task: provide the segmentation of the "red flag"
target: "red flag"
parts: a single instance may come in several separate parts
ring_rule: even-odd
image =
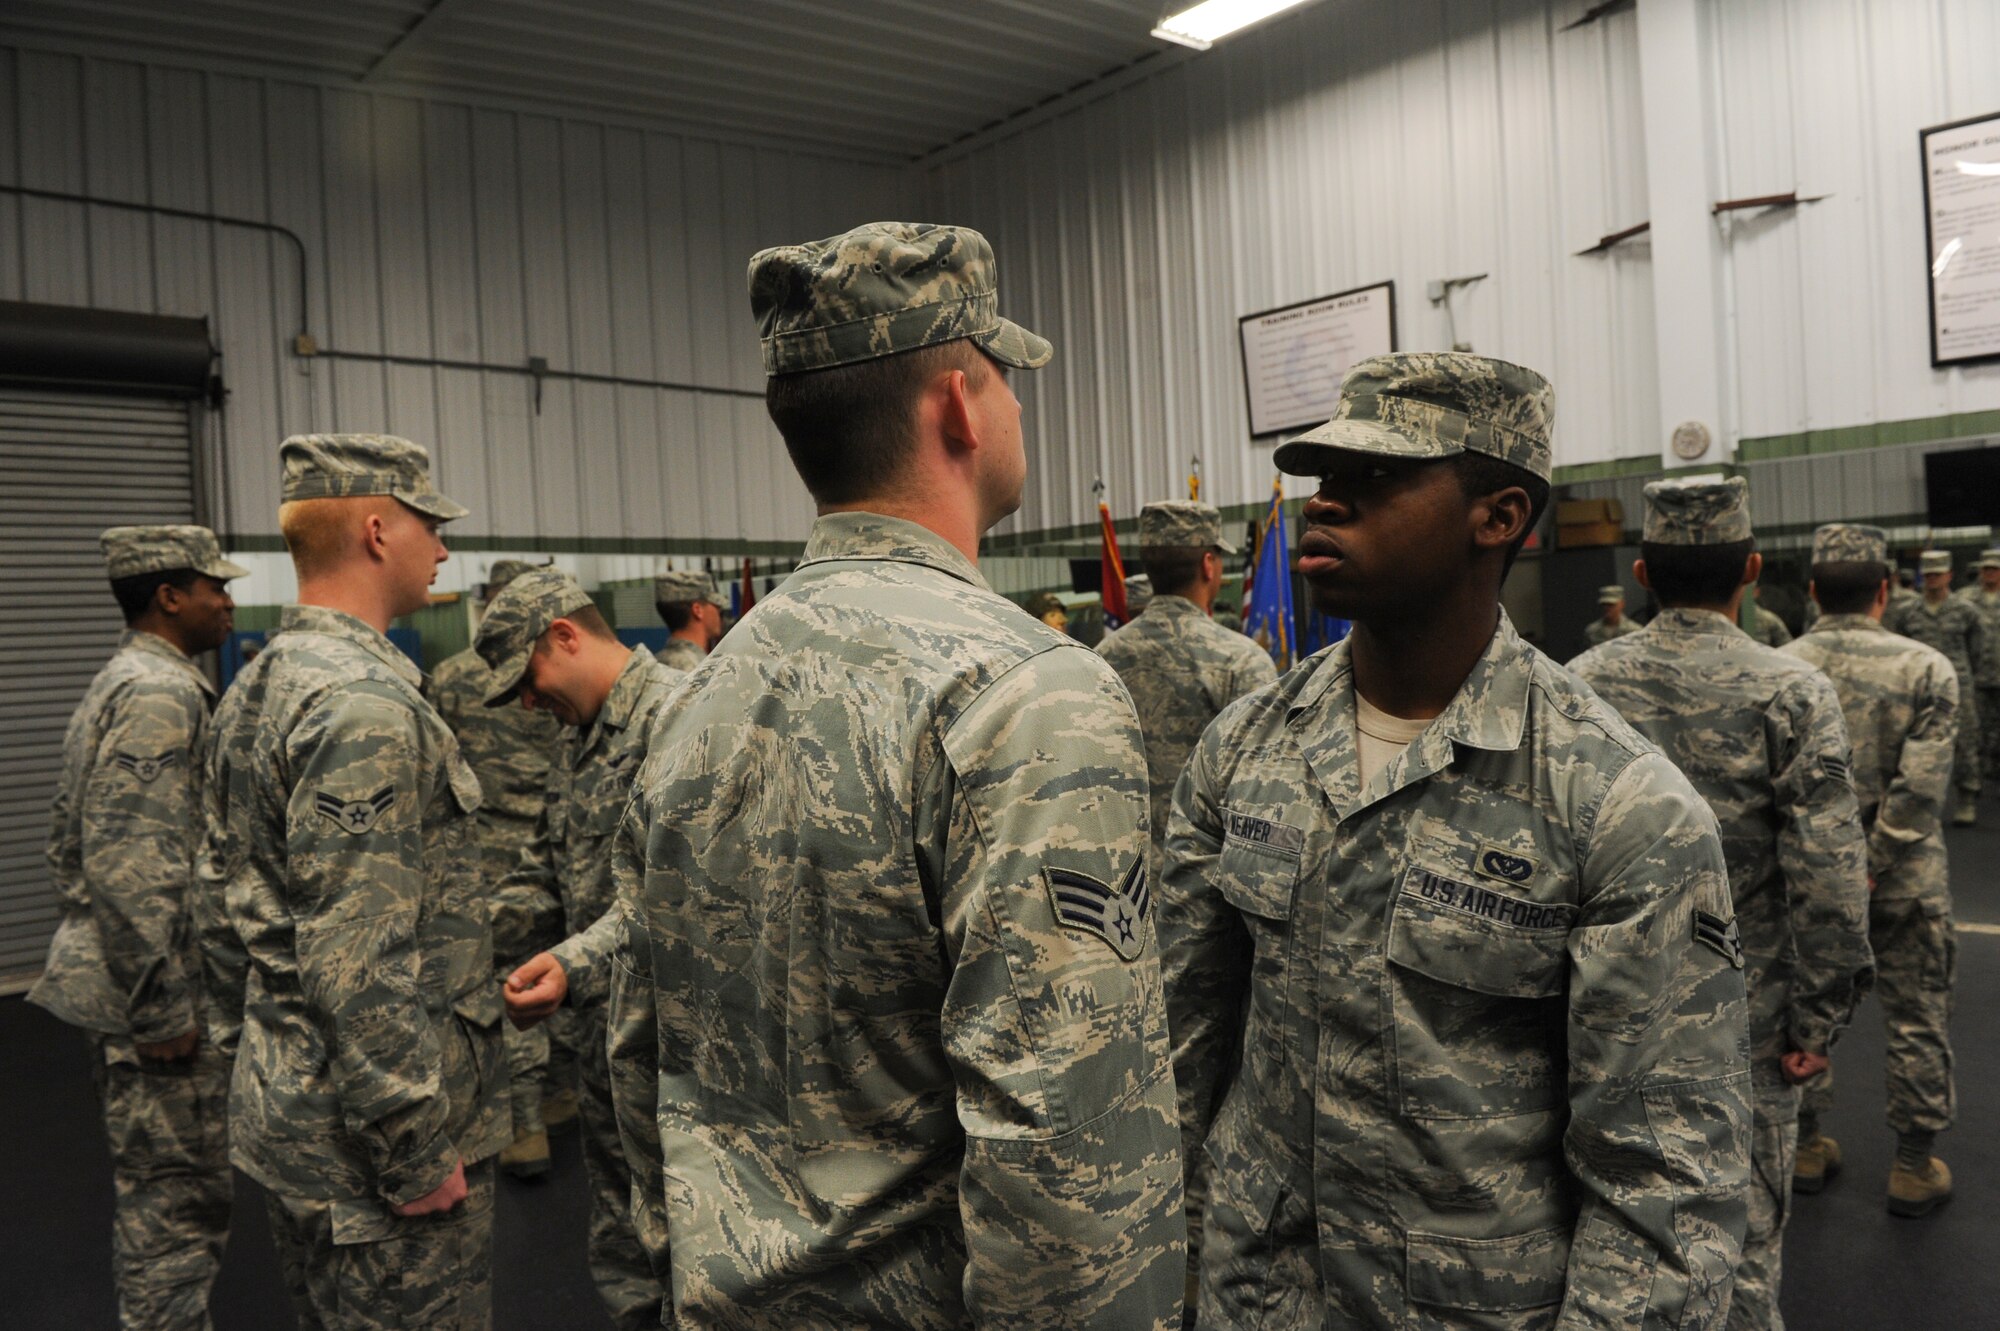
[[[1123,626],[1129,618],[1124,582],[1125,574],[1112,519],[1106,504],[1100,501],[1099,506],[1103,545],[1101,560],[1101,599],[1107,631]]]
[[[756,599],[752,574],[752,560],[747,557],[743,560],[740,601],[739,617],[748,613],[755,603]]]

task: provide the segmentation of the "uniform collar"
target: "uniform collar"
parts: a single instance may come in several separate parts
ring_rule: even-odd
[[[860,510],[822,515],[814,523],[800,567],[820,562],[861,560],[910,563],[929,567],[987,591],[990,587],[978,570],[958,549],[929,529],[905,520]]]
[[[1824,615],[1806,630],[1808,634],[1829,631],[1888,632],[1879,622],[1865,614],[1839,614],[1835,615]]]
[[[193,678],[205,692],[213,696],[215,692],[214,686],[193,660],[172,643],[160,636],[144,630],[126,629],[121,636],[118,647],[120,651],[133,650],[170,662]]]
[[[424,672],[379,630],[351,615],[328,607],[305,605],[289,605],[282,610],[279,632],[312,632],[349,641],[375,656],[413,687],[421,686]]]
[[[1329,651],[1315,678],[1287,713],[1307,761],[1342,817],[1360,806],[1364,793],[1369,803],[1442,770],[1453,761],[1456,745],[1505,753],[1518,749],[1524,736],[1534,655],[1501,608],[1495,633],[1446,708],[1364,792],[1360,787],[1357,743],[1354,733],[1355,699],[1349,641],[1344,640]]]
[[[1673,634],[1703,634],[1732,635],[1741,634],[1742,630],[1724,615],[1716,611],[1686,607],[1662,608],[1646,627],[1646,631]]]
[[[1143,613],[1150,614],[1157,612],[1168,618],[1187,619],[1211,619],[1212,615],[1187,598],[1173,593],[1156,593]]]
[[[612,731],[622,731],[627,728],[643,696],[648,679],[656,669],[663,669],[649,651],[635,648],[627,659],[597,715],[584,729],[576,752],[579,763]]]

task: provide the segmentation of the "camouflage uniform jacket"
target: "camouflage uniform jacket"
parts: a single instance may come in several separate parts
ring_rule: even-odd
[[[670,637],[657,654],[657,659],[664,665],[679,672],[688,672],[698,668],[705,658],[705,654],[689,640]]]
[[[1973,586],[1956,593],[1956,597],[1966,602],[1980,615],[1985,646],[1984,665],[1975,671],[1974,683],[1980,688],[2000,688],[2000,592],[1989,592],[1982,586]]]
[[[187,921],[187,889],[196,846],[200,792],[200,753],[214,689],[192,660],[157,634],[128,630],[74,712],[64,735],[62,774],[52,808],[47,858],[61,908],[44,973],[28,997],[69,1024],[146,1043],[164,1043],[197,1028],[200,987],[199,964]]]
[[[589,726],[565,729],[535,835],[499,888],[503,912],[524,917],[528,951],[550,948],[564,965],[571,1005],[603,1001],[608,991],[608,966],[613,926],[607,919],[616,896],[612,872],[612,847],[660,705],[685,673],[668,668],[645,651],[633,651],[596,718]]]
[[[458,739],[462,755],[479,779],[483,799],[477,815],[483,878],[490,885],[510,871],[522,849],[533,838],[542,813],[554,756],[562,740],[562,727],[553,715],[513,705],[490,709],[482,705],[490,684],[490,672],[476,651],[469,648],[444,660],[427,678],[423,692]]]
[[[1744,623],[1738,626],[1755,641],[1772,648],[1780,648],[1794,639],[1789,628],[1779,616],[1769,610],[1746,599],[1743,612]]]
[[[1162,594],[1154,596],[1145,615],[1106,637],[1096,649],[1118,674],[1134,702],[1144,741],[1150,792],[1150,824],[1155,844],[1163,840],[1174,786],[1204,728],[1232,701],[1276,681],[1276,671],[1270,655],[1249,638],[1218,626],[1198,605],[1181,596]]]
[[[1626,617],[1622,617],[1616,626],[1608,624],[1602,616],[1585,627],[1585,638],[1590,645],[1595,646],[1614,639],[1639,632],[1643,626]]]
[[[189,917],[201,950],[210,1032],[226,1056],[233,1058],[239,1045],[250,963],[243,941],[229,915],[227,895],[229,881],[245,869],[250,841],[248,821],[255,804],[251,796],[252,758],[265,697],[272,635],[261,652],[238,673],[215,709],[202,754],[202,838],[189,891]]]
[[[1973,686],[1980,672],[1988,668],[1989,651],[1982,615],[1961,597],[1948,596],[1935,605],[1920,597],[1909,603],[1892,625],[1885,613],[1884,624],[1898,633],[1938,650],[1949,659],[1958,675],[1962,693]]]
[[[1827,674],[1839,695],[1852,748],[1852,778],[1867,839],[1869,870],[1876,880],[1875,895],[1887,899],[1946,893],[1942,818],[1948,794],[1956,736],[1959,684],[1948,660],[1938,651],[1890,632],[1866,615],[1827,615],[1784,650]]]
[[[1669,607],[1641,634],[1589,651],[1568,666],[1625,720],[1659,746],[1701,794],[1717,817],[1744,954],[1754,1079],[1762,1086],[1784,1086],[1778,1060],[1788,1049],[1825,1054],[1862,995],[1873,970],[1867,937],[1866,846],[1849,771],[1849,747],[1838,696],[1829,678],[1793,657],[1753,641],[1717,612]]]
[[[475,870],[474,821],[480,788],[448,728],[419,692],[421,673],[384,635],[349,615],[321,607],[291,606],[259,661],[263,696],[246,753],[219,744],[220,763],[243,762],[247,772],[225,771],[232,820],[242,820],[242,861],[225,882],[227,914],[251,960],[231,1103],[231,1161],[273,1192],[335,1203],[334,1232],[349,1242],[384,1236],[394,1225],[385,1204],[412,1201],[441,1185],[457,1160],[476,1163],[508,1141],[499,988],[494,982],[488,910]]]
[[[1144,868],[1146,787],[1140,734],[1126,692],[1102,660],[994,593],[964,555],[922,526],[852,511],[819,518],[799,569],[743,619],[664,709],[622,840],[643,848],[635,911],[657,987],[660,1171],[643,1170],[637,1212],[667,1217],[675,1307],[681,1328],[1178,1328],[1184,1272],[1182,1198],[1166,1026]]]
[[[1750,1116],[1742,962],[1713,815],[1670,763],[1571,676],[1522,641],[1503,614],[1491,643],[1445,711],[1364,788],[1360,778],[1349,644],[1335,644],[1224,712],[1203,736],[1176,790],[1158,905],[1186,1153],[1210,1174],[1199,1256],[1202,1326],[1441,1328],[1721,1327],[1746,1218]]]

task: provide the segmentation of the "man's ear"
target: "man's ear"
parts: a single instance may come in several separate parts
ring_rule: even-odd
[[[1481,500],[1487,507],[1487,515],[1480,525],[1478,533],[1481,539],[1501,548],[1509,546],[1527,530],[1533,514],[1533,504],[1524,488],[1509,486]]]
[[[977,451],[981,443],[977,414],[970,401],[972,389],[965,370],[955,368],[944,372],[933,381],[926,397],[935,398],[939,429],[953,452]]]
[[[188,603],[189,597],[187,592],[168,583],[163,582],[155,588],[152,608],[163,616],[169,618],[176,617]]]
[[[379,560],[386,558],[386,522],[380,513],[371,512],[364,515],[361,532],[362,546],[369,557]]]
[[[1741,585],[1748,586],[1755,584],[1760,578],[1763,565],[1762,553],[1753,551],[1746,560],[1744,573]]]
[[[1649,578],[1644,558],[1634,561],[1633,572],[1635,578],[1641,587],[1649,591],[1653,590]]]

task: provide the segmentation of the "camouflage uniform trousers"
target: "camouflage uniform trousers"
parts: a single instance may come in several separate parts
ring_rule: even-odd
[[[557,1009],[538,1029],[544,1031],[547,1049],[542,1078],[542,1095],[547,1096],[566,1091],[574,1095],[580,1094],[580,1059],[586,1037],[580,1028],[578,1016],[574,1009],[566,1005]]]
[[[2000,781],[2000,685],[1981,685],[1976,688],[1978,716],[1985,776]]]
[[[1790,1213],[1791,1185],[1799,1138],[1800,1091],[1793,1086],[1756,1087],[1752,1131],[1752,1164],[1748,1204],[1748,1222],[1727,1322],[1728,1331],[1783,1331],[1784,1323],[1778,1306],[1784,1229]]]
[[[1877,898],[1870,902],[1870,937],[1877,968],[1874,992],[1882,1007],[1886,1030],[1887,1124],[1893,1131],[1946,1131],[1955,1124],[1956,1100],[1948,1029],[1954,1005],[1957,947],[1949,902],[1936,898]],[[1801,1113],[1802,1134],[1812,1136],[1832,1102],[1832,1070],[1807,1085]]]
[[[1987,690],[1965,686],[1961,692],[1952,776],[1953,787],[1962,795],[1977,796],[1981,789],[1981,764],[1982,734],[1985,723],[1982,696]]]
[[[490,1331],[492,1320],[491,1280],[495,1161],[490,1159],[465,1166],[467,1198],[443,1215],[402,1218],[385,1216],[351,1227],[336,1218],[337,1203],[267,1194],[267,1206],[282,1274],[299,1320],[299,1331]]]
[[[231,1218],[233,1175],[227,1156],[227,1106],[231,1064],[205,1035],[192,1061],[174,1065],[142,1064],[129,1038],[93,1033],[90,1037],[94,1076],[112,1157],[114,1182],[113,1263],[121,1328],[127,1331],[208,1331],[208,1299],[223,1253]]]
[[[636,1231],[633,1215],[634,1191],[613,1090],[613,1070],[607,1053],[607,1004],[596,1001],[576,1011],[575,1026],[581,1036],[576,1066],[579,1074],[579,1113],[584,1159],[591,1192],[587,1254],[591,1276],[602,1300],[619,1331],[651,1331],[661,1325],[665,1289]]]
[[[509,1101],[514,1139],[518,1141],[543,1131],[542,1104],[551,1056],[551,1040],[544,1025],[522,1031],[507,1022],[503,1024],[503,1043],[509,1074]],[[513,966],[498,970],[497,981],[503,985]]]

